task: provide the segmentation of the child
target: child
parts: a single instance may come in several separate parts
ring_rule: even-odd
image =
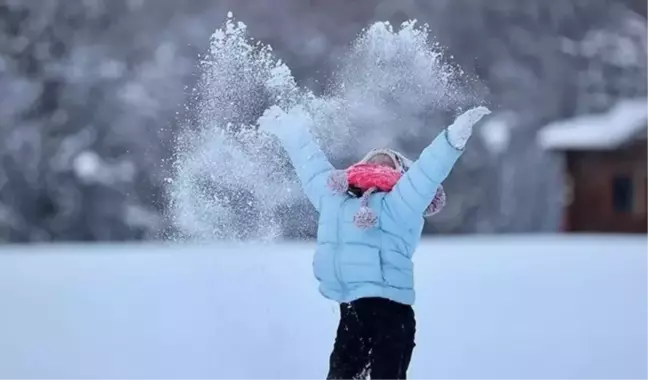
[[[290,157],[307,197],[319,213],[316,250],[313,263],[314,273],[320,284],[319,291],[324,297],[340,303],[340,320],[332,354],[330,358],[328,379],[342,379],[363,378],[370,374],[372,379],[405,379],[414,346],[415,324],[413,305],[415,299],[412,256],[420,240],[425,216],[438,212],[446,200],[441,185],[462,153],[474,125],[491,111],[484,107],[474,108],[461,115],[428,146],[414,164],[393,150],[373,150],[359,163],[344,171],[335,171],[308,131],[313,119],[302,109],[296,106],[287,113],[274,105],[259,120],[260,130],[277,136]]]

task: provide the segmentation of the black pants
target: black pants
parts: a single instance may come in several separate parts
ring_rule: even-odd
[[[411,306],[398,303],[382,298],[364,298],[348,303],[344,303],[340,305],[341,316],[333,351],[330,358],[330,367],[327,379],[355,379],[366,378],[369,374],[372,379],[406,379],[406,374],[414,347],[415,325],[414,311]]]

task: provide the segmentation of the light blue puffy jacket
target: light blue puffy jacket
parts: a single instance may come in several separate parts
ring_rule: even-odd
[[[438,187],[446,178],[462,152],[449,144],[445,130],[425,150],[389,193],[381,192],[372,194],[369,199],[369,207],[377,214],[377,227],[369,229],[360,229],[354,223],[353,218],[361,206],[359,198],[333,192],[327,185],[327,181],[334,168],[315,142],[307,128],[301,128],[291,134],[285,134],[279,137],[292,162],[306,195],[319,213],[316,251],[313,262],[314,274],[320,283],[319,290],[326,298],[339,302],[350,302],[359,298],[372,297],[386,298],[404,304],[414,304],[415,298],[412,256],[420,240],[424,223],[423,213],[435,196]]]

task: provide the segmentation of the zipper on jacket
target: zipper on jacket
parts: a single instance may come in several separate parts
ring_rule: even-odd
[[[346,298],[346,292],[347,292],[345,284],[344,285],[343,278],[341,268],[339,261],[341,242],[340,243],[341,238],[340,229],[340,219],[339,214],[336,220],[336,243],[334,253],[334,264],[336,276],[342,292],[343,296],[342,298]],[[342,219],[344,216],[344,207],[346,200],[342,202]]]

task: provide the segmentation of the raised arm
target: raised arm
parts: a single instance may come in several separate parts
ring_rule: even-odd
[[[327,188],[327,180],[334,168],[315,141],[309,130],[313,120],[308,113],[298,106],[286,112],[277,106],[273,106],[265,112],[259,120],[259,130],[276,136],[286,151],[296,172],[306,196],[319,213],[322,198],[335,195]]]
[[[425,148],[418,159],[401,178],[389,194],[384,199],[386,209],[399,219],[405,224],[418,222],[435,196],[437,189],[450,173],[456,162],[461,155],[472,132],[472,127],[484,116],[491,112],[485,107],[477,107],[466,112],[457,118],[453,124],[439,134],[429,146]]]

